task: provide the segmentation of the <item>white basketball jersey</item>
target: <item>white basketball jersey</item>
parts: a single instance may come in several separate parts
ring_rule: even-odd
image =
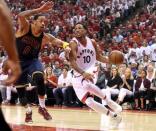
[[[94,47],[92,42],[90,38],[86,37],[87,43],[85,47],[75,38],[74,38],[71,40],[77,43],[77,57],[76,62],[79,68],[85,71],[87,71],[91,68],[95,66],[96,60],[96,54],[95,47]],[[77,75],[77,72],[76,73]]]

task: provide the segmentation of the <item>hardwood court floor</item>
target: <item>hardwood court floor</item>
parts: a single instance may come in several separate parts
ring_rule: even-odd
[[[10,124],[11,128],[12,127],[13,131],[84,131],[93,130],[110,131],[109,127],[111,126],[109,123],[109,119],[105,115],[101,115],[91,110],[81,109],[72,109],[52,108],[48,108],[50,114],[52,114],[53,118],[51,121],[47,121],[43,119],[43,117],[39,114],[38,113],[38,109],[37,107],[33,107],[33,124],[29,125],[25,124],[24,121],[25,115],[25,111],[24,107],[16,106],[2,106],[2,109],[4,113],[6,119]],[[114,131],[156,131],[156,112],[150,112],[130,111],[123,111],[122,114],[122,121],[117,129],[111,130]]]

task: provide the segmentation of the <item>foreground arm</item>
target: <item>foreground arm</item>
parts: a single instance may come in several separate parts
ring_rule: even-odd
[[[8,73],[8,70],[11,70],[11,74],[10,74],[8,79],[5,82],[4,80],[4,84],[10,84],[16,81],[17,77],[18,78],[20,74],[20,67],[18,62],[18,60],[19,62],[18,57],[15,44],[15,38],[13,28],[13,26],[10,13],[8,8],[3,0],[1,0],[0,3],[0,25],[2,25],[4,26],[1,26],[0,31],[0,39],[2,42],[2,44],[7,52],[8,56],[8,60],[5,62],[4,69],[5,72]]]

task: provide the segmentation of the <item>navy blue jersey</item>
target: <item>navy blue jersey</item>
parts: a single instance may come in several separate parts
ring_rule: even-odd
[[[18,54],[19,54],[19,58],[21,61],[26,60],[30,60],[38,58],[39,53],[41,48],[42,40],[44,35],[42,32],[41,35],[37,37],[32,34],[32,30],[30,25],[29,29],[29,32],[23,36],[16,38],[16,42]]]

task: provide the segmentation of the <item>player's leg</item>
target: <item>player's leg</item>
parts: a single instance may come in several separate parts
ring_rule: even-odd
[[[34,122],[32,120],[32,111],[31,107],[29,103],[29,99],[27,97],[26,87],[28,83],[27,77],[28,79],[28,71],[30,63],[26,62],[19,63],[21,64],[22,73],[19,78],[15,84],[15,85],[18,95],[20,103],[25,107],[26,107],[26,114],[25,121],[26,123],[30,123]]]
[[[107,98],[105,93],[100,90],[97,86],[91,83],[85,82],[83,85],[86,90],[91,93],[99,97],[104,100],[106,100],[107,103],[110,108],[117,113],[120,113],[122,110],[121,106],[117,104],[117,103],[113,101],[109,98]]]
[[[38,112],[44,117],[44,119],[48,120],[52,119],[51,115],[48,113],[46,108],[45,107],[45,93],[46,87],[44,83],[44,78],[43,69],[42,65],[39,60],[34,60],[31,62],[31,66],[29,68],[30,71],[29,72],[30,76],[32,76],[32,80],[33,84],[37,87],[38,96],[39,100],[39,106],[40,104]]]
[[[115,116],[116,116],[116,114],[108,109],[106,107],[99,103],[95,101],[92,97],[88,97],[85,101],[86,105],[90,107],[92,109],[99,113],[107,115],[112,117]]]
[[[101,104],[97,102],[91,97],[87,97],[85,101],[86,105],[87,105],[92,109],[99,113],[104,114],[108,116],[110,116],[111,120],[110,123],[111,121],[111,126],[114,128],[116,128],[119,124],[121,121],[121,117],[117,114],[111,111]]]
[[[109,89],[110,88],[108,88],[100,90],[106,95],[107,99],[111,99],[111,93]],[[106,99],[102,99],[102,103],[104,106],[108,105]]]

